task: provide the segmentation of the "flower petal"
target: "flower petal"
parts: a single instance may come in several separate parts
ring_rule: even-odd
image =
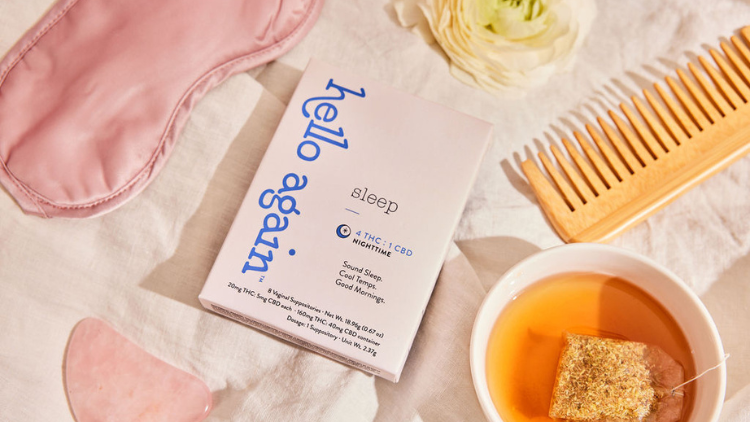
[[[471,86],[479,87],[495,94],[523,91],[544,84],[553,74],[568,69],[577,51],[581,46],[593,22],[596,11],[594,0],[546,0],[533,19],[526,20],[518,14],[520,10],[500,10],[494,18],[489,17],[493,5],[479,4],[477,0],[393,0],[401,22],[417,24],[418,20],[413,10],[407,11],[406,5],[416,5],[421,11],[434,37],[451,61],[451,72],[454,77]]]

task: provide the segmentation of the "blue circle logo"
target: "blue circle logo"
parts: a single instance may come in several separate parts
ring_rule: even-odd
[[[351,233],[351,229],[348,225],[344,224],[342,224],[337,227],[336,232],[337,236],[343,239],[349,237]]]

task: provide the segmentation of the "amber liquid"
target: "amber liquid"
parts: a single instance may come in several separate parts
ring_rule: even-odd
[[[658,302],[641,290],[624,280],[600,274],[571,274],[546,280],[521,292],[500,315],[490,336],[487,353],[487,379],[492,400],[504,422],[556,421],[548,415],[558,362],[563,345],[564,332],[601,336],[645,343],[658,346],[683,365],[687,379],[695,373],[689,345],[677,323]],[[692,389],[687,387],[682,420],[687,420],[692,406]]]

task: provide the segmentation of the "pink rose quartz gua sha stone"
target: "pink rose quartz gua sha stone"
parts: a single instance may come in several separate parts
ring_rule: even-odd
[[[14,45],[0,62],[0,182],[25,213],[47,217],[81,218],[95,216],[115,209],[144,189],[164,166],[195,104],[212,88],[230,76],[276,59],[297,44],[314,25],[324,0],[58,0],[40,20]]]
[[[201,380],[154,357],[118,333],[104,322],[94,318],[87,318],[77,324],[69,342],[65,365],[65,379],[69,402],[77,422],[133,421],[146,422],[198,422],[204,420],[212,408],[211,392]]]

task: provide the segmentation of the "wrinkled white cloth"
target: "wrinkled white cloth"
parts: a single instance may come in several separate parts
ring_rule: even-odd
[[[100,317],[150,353],[205,380],[216,402],[208,421],[284,420],[403,421],[483,420],[472,385],[467,354],[474,315],[489,287],[513,264],[535,252],[561,243],[543,216],[520,170],[520,161],[621,103],[711,46],[750,22],[750,4],[741,0],[718,0],[708,4],[686,0],[600,0],[596,20],[570,71],[551,78],[548,84],[516,100],[497,98],[455,80],[442,53],[399,24],[388,0],[328,0],[316,26],[299,45],[275,63],[234,77],[212,91],[196,106],[167,165],[151,186],[126,205],[110,214],[88,220],[45,220],[24,215],[6,192],[0,190],[0,379],[0,421],[72,421],[64,388],[63,361],[69,335],[77,322],[89,316]],[[400,382],[394,384],[360,372],[204,310],[196,298],[305,65],[311,56],[496,124],[495,137],[457,231],[455,245],[443,269]],[[680,275],[699,294],[717,323],[729,358],[725,422],[750,421],[750,315],[746,310],[750,299],[750,224],[746,223],[750,210],[750,158],[744,158],[688,193],[612,243],[658,261]],[[3,0],[0,4],[0,55],[4,53],[44,12],[52,0]]]
[[[747,405],[750,403],[750,386],[746,386],[734,396],[725,402],[722,414],[723,417],[722,422],[750,422],[750,406]]]

